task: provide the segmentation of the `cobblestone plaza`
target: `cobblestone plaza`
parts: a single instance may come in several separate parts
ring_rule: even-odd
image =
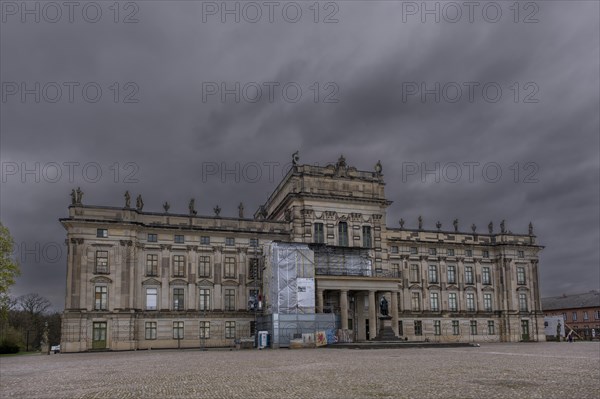
[[[246,350],[238,351],[160,350],[112,353],[111,352],[0,357],[0,396],[4,398],[164,398],[173,397],[232,398],[366,398],[370,397],[387,398],[482,398],[596,398],[600,388],[600,343],[565,343],[547,342],[543,343],[499,343],[483,344],[479,347],[410,349],[348,350],[317,349],[295,350]]]

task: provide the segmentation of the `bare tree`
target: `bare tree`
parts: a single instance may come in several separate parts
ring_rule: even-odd
[[[30,294],[23,295],[17,298],[17,302],[20,308],[31,316],[34,317],[43,314],[51,306],[51,302],[46,298],[36,293],[28,293]]]

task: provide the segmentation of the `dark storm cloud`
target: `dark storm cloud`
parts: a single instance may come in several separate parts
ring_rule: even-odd
[[[136,2],[138,24],[114,23],[107,3],[97,3],[104,7],[103,19],[94,25],[79,18],[73,23],[23,23],[9,14],[1,26],[1,82],[79,83],[74,102],[20,101],[19,94],[1,102],[1,162],[42,169],[50,163],[78,162],[71,180],[65,167],[55,183],[43,177],[36,183],[32,175],[3,175],[0,216],[19,242],[34,250],[21,255],[23,274],[13,291],[15,295],[35,291],[50,298],[58,309],[64,302],[66,249],[58,262],[50,251],[66,237],[57,219],[66,215],[70,189],[79,186],[85,191],[84,204],[122,205],[124,191],[143,194],[147,210],[159,211],[164,200],[171,202],[173,212],[187,212],[187,201],[194,196],[199,213],[209,215],[218,203],[224,216],[236,216],[238,202],[244,201],[247,217],[267,198],[286,170],[292,152],[299,148],[302,163],[327,164],[343,153],[351,165],[370,171],[379,158],[383,163],[387,195],[395,203],[388,209],[388,225],[396,226],[401,216],[411,228],[420,214],[431,229],[439,219],[447,229],[456,217],[465,231],[474,223],[484,232],[491,219],[497,227],[503,218],[513,232],[526,232],[528,222],[533,220],[540,244],[547,246],[541,256],[541,280],[543,296],[599,288],[599,115],[599,51],[598,4],[594,2],[536,2],[538,23],[522,23],[531,10],[522,10],[516,24],[510,2],[495,2],[503,10],[501,21],[492,24],[476,13],[473,24],[464,17],[457,23],[420,21],[420,15],[401,15],[406,2],[337,2],[337,23],[321,23],[329,10],[322,9],[316,24],[306,2],[302,20],[291,24],[276,13],[273,24],[263,19],[257,23],[221,23],[218,15],[203,15],[201,2],[157,2]],[[263,89],[263,96],[256,102],[216,94],[203,98],[203,88],[225,82],[229,88],[254,82]],[[432,95],[408,94],[407,90],[423,85],[428,89],[454,84],[463,89],[461,100],[451,103],[452,92],[441,93],[437,103]],[[93,104],[82,97],[80,87],[93,81],[102,88],[102,98]],[[287,101],[281,90],[286,83],[299,84],[303,93],[298,102]],[[480,93],[485,83],[501,86],[502,97],[494,103]],[[492,163],[502,168],[498,181],[481,170]],[[267,96],[265,82],[278,82],[272,102]],[[466,82],[478,83],[472,102],[467,99]],[[462,166],[462,175],[454,182],[450,173],[454,164]],[[435,169],[439,162],[440,178],[420,172]],[[478,164],[470,181],[467,162]],[[101,177],[95,178],[91,164],[101,167]],[[260,166],[258,178],[249,165]],[[139,102],[123,102],[127,95]],[[539,102],[523,102],[528,95]],[[121,9],[120,21],[129,13]],[[318,102],[313,101],[317,82]],[[217,173],[206,173],[216,165]]]

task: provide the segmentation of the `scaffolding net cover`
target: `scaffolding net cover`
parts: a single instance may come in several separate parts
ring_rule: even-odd
[[[271,243],[267,260],[271,266],[267,268],[270,272],[269,280],[270,312],[280,314],[306,314],[315,312],[314,252],[305,244],[287,243]]]

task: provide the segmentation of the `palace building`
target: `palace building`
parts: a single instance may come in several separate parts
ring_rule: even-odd
[[[347,165],[344,158],[326,166],[300,165],[296,155],[292,167],[267,200],[250,218],[244,216],[241,203],[238,218],[221,216],[217,206],[212,216],[198,215],[191,200],[188,214],[169,213],[169,203],[163,204],[164,212],[146,212],[140,195],[133,206],[127,192],[124,207],[83,205],[81,190],[73,191],[68,217],[60,219],[67,232],[68,254],[65,310],[63,314],[61,350],[67,352],[161,348],[227,346],[256,335],[257,330],[268,330],[272,347],[288,346],[291,339],[326,329],[336,331],[342,341],[369,341],[389,337],[414,341],[447,342],[508,342],[545,340],[538,272],[539,246],[530,223],[528,234],[512,234],[502,222],[496,232],[491,222],[484,234],[471,225],[470,232],[460,231],[457,219],[449,232],[438,222],[435,229],[424,229],[421,216],[417,229],[387,226],[386,211],[392,202],[385,197],[381,163],[377,163],[374,171],[361,171]]]

